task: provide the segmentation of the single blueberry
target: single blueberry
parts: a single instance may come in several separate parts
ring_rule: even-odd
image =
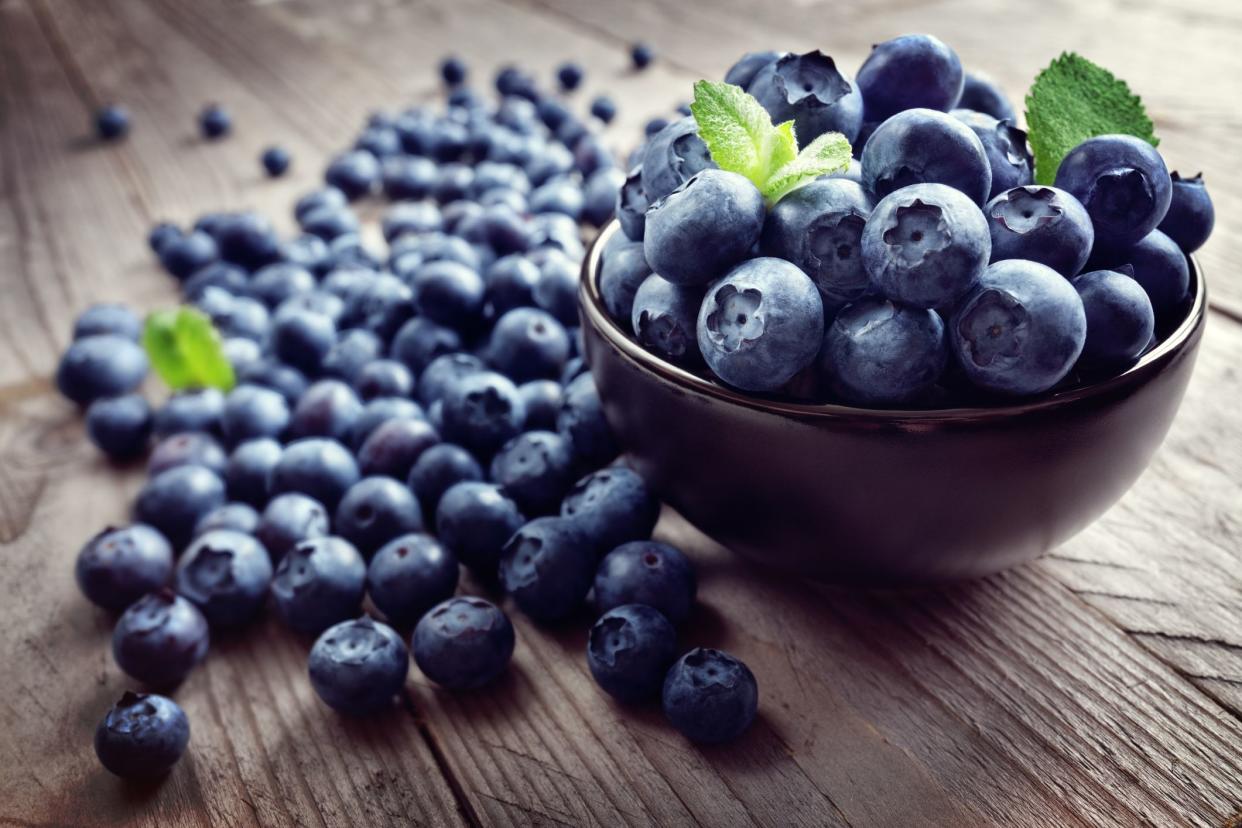
[[[973,288],[988,263],[991,251],[991,239],[986,219],[975,204],[961,192],[943,184],[928,183],[908,186],[895,191],[880,201],[865,225],[861,240],[863,263],[874,284],[888,299],[922,308],[949,307]]]
[[[965,72],[961,96],[955,106],[987,114],[998,120],[1007,120],[1011,123],[1017,123],[1015,110],[1007,97],[996,82],[981,72]]]
[[[336,439],[313,437],[296,440],[286,446],[280,459],[272,471],[271,490],[273,494],[296,492],[308,495],[330,509],[335,509],[346,491],[360,479],[358,463],[352,453]]]
[[[337,334],[336,326],[332,318],[323,314],[304,311],[294,307],[277,313],[273,320],[269,345],[273,353],[282,361],[308,374],[317,374],[325,357],[336,342]]]
[[[666,674],[677,655],[676,630],[658,610],[639,604],[630,604],[617,607],[603,614],[591,628],[587,646],[588,666],[597,684],[613,697],[625,703],[636,704],[657,697],[661,692]]]
[[[104,141],[113,141],[124,137],[128,134],[131,124],[131,117],[129,112],[125,107],[117,105],[106,105],[97,110],[95,117],[95,129],[100,139]]]
[[[402,362],[389,359],[377,359],[366,364],[354,377],[353,384],[360,398],[364,401],[370,402],[378,398],[408,398],[413,394],[414,381],[410,372]]]
[[[534,288],[533,295],[537,306],[550,314],[564,326],[574,326],[578,320],[579,257],[573,258],[561,251],[549,252],[540,264],[540,277]]]
[[[409,473],[408,484],[422,505],[426,514],[434,516],[442,496],[447,490],[459,482],[483,480],[484,474],[482,467],[470,452],[450,443],[440,443],[425,450],[416,460]]]
[[[307,269],[294,264],[282,262],[268,265],[260,269],[253,275],[248,288],[250,296],[261,301],[269,308],[274,309],[292,297],[313,291],[316,286],[315,278]]]
[[[374,332],[362,328],[352,327],[342,332],[322,360],[321,370],[322,376],[341,380],[348,384],[352,385],[364,367],[382,356],[384,349],[384,342]]]
[[[486,582],[495,580],[504,545],[525,522],[525,518],[513,500],[506,496],[497,485],[466,480],[453,485],[443,493],[436,510],[436,529],[439,539],[453,555]]]
[[[274,145],[265,149],[261,155],[260,162],[263,168],[270,177],[279,177],[285,174],[291,164],[291,157],[288,151],[280,146]]]
[[[269,552],[273,560],[279,561],[295,546],[303,541],[326,536],[329,530],[329,519],[327,511],[322,504],[307,495],[296,493],[287,493],[272,497],[263,511],[254,534]]]
[[[744,663],[727,653],[715,649],[695,648],[676,661],[665,678],[662,694],[662,710],[671,724],[691,741],[704,744],[716,744],[736,740],[750,725],[757,715],[758,691],[754,675]]]
[[[863,118],[863,98],[849,76],[839,70],[832,58],[817,50],[800,55],[786,54],[758,70],[746,89],[767,111],[775,125],[792,119],[799,144],[804,146],[825,132],[839,132],[851,142],[856,140]]]
[[[992,191],[992,171],[984,146],[973,130],[963,122],[945,113],[924,108],[905,110],[881,123],[867,141],[861,156],[861,173],[864,187],[878,200],[901,188],[918,183],[940,183],[963,191],[976,205],[983,205]]]
[[[575,522],[583,535],[601,552],[607,552],[631,541],[645,540],[649,538],[659,516],[660,504],[650,491],[640,475],[629,468],[617,465],[601,469],[579,480],[569,491],[562,502],[560,515]]]
[[[325,703],[339,712],[351,715],[367,715],[390,705],[394,696],[403,689],[409,668],[409,653],[400,636],[391,627],[366,617],[339,623],[325,630],[316,641],[310,653],[308,670],[312,687]]]
[[[143,323],[137,314],[125,305],[110,303],[100,303],[89,306],[75,319],[72,336],[74,340],[100,335],[114,335],[123,337],[137,342],[141,338]]]
[[[313,383],[302,395],[295,406],[289,426],[290,434],[294,437],[322,436],[344,441],[349,439],[355,423],[363,409],[361,402],[352,388],[341,380],[329,379]]]
[[[1082,204],[1071,193],[1052,187],[1031,185],[1017,187],[995,196],[984,208],[992,243],[991,261],[1010,259],[1026,259],[1047,265],[1066,277],[1071,278],[1081,271],[1092,251],[1095,235],[1091,220]]]
[[[152,430],[153,418],[150,406],[141,394],[130,394],[122,396],[96,399],[89,407],[86,416],[86,428],[91,441],[110,459],[122,461],[134,458],[145,452]]]
[[[556,75],[560,88],[564,91],[573,91],[577,89],[584,77],[584,71],[580,65],[571,61],[567,61],[558,66],[556,71]]]
[[[1175,327],[1185,315],[1189,292],[1189,266],[1186,256],[1173,240],[1159,230],[1154,230],[1135,244],[1119,250],[1103,249],[1093,253],[1091,266],[1114,269],[1128,264],[1134,278],[1147,293],[1154,310],[1157,330],[1163,334]]]
[[[1086,319],[1081,300],[1069,281],[1047,266],[1026,260],[1003,260],[987,267],[976,288],[958,305],[949,323],[949,341],[967,377],[979,387],[1014,395],[1041,394],[1066,376],[1081,352],[1086,336]]]
[[[148,686],[161,688],[177,686],[206,656],[209,645],[208,623],[201,611],[192,602],[165,588],[146,595],[133,604],[121,615],[113,632],[112,649],[116,662],[127,675]]]
[[[668,361],[681,366],[695,366],[702,362],[697,336],[697,317],[703,301],[704,289],[700,287],[676,285],[655,273],[644,279],[634,296],[630,320],[634,336],[645,349]]]
[[[235,387],[226,397],[221,422],[222,432],[227,443],[233,447],[245,441],[264,437],[279,438],[283,435],[291,420],[288,402],[281,392],[259,385],[243,384]]]
[[[819,359],[820,369],[833,391],[851,403],[874,406],[903,404],[916,399],[940,379],[947,363],[948,349],[943,320],[934,311],[895,303],[884,298],[868,298],[845,307],[827,328]]]
[[[1151,144],[1130,135],[1103,135],[1086,140],[1070,150],[1056,170],[1055,187],[1068,191],[1082,203],[1092,220],[1097,246],[1118,249],[1137,242],[1154,230],[1165,217],[1171,202],[1173,187],[1171,178],[1162,158]]]
[[[957,104],[963,91],[964,75],[960,60],[956,53],[936,37],[924,33],[900,36],[874,46],[857,75],[857,82],[863,97],[866,120],[879,122],[905,110],[920,108],[947,111]]]
[[[199,537],[186,549],[176,569],[175,582],[177,592],[196,604],[210,623],[216,626],[233,626],[242,624],[254,618],[262,607],[272,578],[272,563],[267,550],[254,536],[228,530],[215,530]]]
[[[283,450],[279,442],[271,438],[257,438],[243,442],[233,449],[226,466],[225,477],[229,497],[259,507],[266,505],[270,496],[270,474],[279,460]]]
[[[217,260],[219,253],[217,243],[213,237],[204,232],[196,230],[169,240],[157,252],[162,265],[174,278],[185,280],[195,272]]]
[[[204,138],[211,140],[221,138],[227,135],[232,130],[232,119],[228,111],[221,106],[213,103],[204,107],[199,116],[199,125],[200,131]]]
[[[183,710],[172,699],[154,694],[138,694],[126,691],[119,701],[110,709],[95,731],[94,744],[96,753],[101,763],[110,772],[123,778],[146,779],[158,777],[168,772],[184,753],[190,737],[190,724]]]
[[[431,608],[452,596],[458,583],[459,571],[457,559],[430,535],[412,533],[394,538],[378,550],[368,566],[366,576],[367,590],[373,603],[393,625],[407,626],[414,624]]]
[[[638,540],[622,544],[603,557],[594,576],[594,598],[597,609],[604,612],[625,604],[644,604],[657,609],[673,624],[680,625],[688,618],[693,607],[697,591],[697,581],[693,567],[687,557],[673,546],[652,540]]]
[[[1027,145],[1027,134],[1008,120],[999,120],[985,113],[959,108],[951,111],[951,115],[966,124],[981,141],[991,169],[992,181],[988,199],[1013,188],[1032,183],[1034,163]]]
[[[356,548],[340,537],[324,536],[301,541],[288,551],[278,564],[270,589],[276,611],[291,628],[299,632],[317,634],[333,625],[354,617],[358,614],[366,588],[366,564]]]
[[[634,242],[609,251],[601,260],[598,279],[598,288],[606,310],[613,319],[624,324],[630,320],[633,312],[634,298],[640,286],[652,273],[652,267],[647,263],[642,243]],[[625,238],[619,234],[613,238]]]
[[[203,515],[196,524],[194,530],[194,537],[219,529],[226,529],[251,534],[257,530],[260,518],[258,513],[252,505],[242,502],[228,502]]]
[[[375,155],[366,150],[354,149],[343,153],[333,158],[325,171],[324,178],[326,184],[339,190],[351,201],[370,194],[379,183],[381,171],[379,162]]]
[[[357,456],[360,471],[367,476],[381,475],[404,481],[419,458],[425,451],[440,441],[435,428],[424,419],[416,417],[399,417],[383,423],[376,427],[358,449]]]
[[[175,466],[159,473],[148,480],[137,496],[133,509],[135,520],[152,526],[165,536],[175,549],[182,549],[192,536],[194,528],[200,518],[225,502],[224,484],[217,474],[205,466],[191,464]]]
[[[565,618],[581,606],[590,588],[595,566],[595,550],[573,521],[558,517],[540,517],[529,522],[519,529],[504,546],[500,563],[501,584],[525,613],[540,622],[553,622]]]
[[[731,66],[724,76],[724,82],[747,90],[754,79],[763,69],[777,61],[789,53],[775,51],[755,51],[746,53]]]
[[[525,415],[521,397],[512,381],[500,374],[488,371],[478,371],[462,377],[451,385],[444,396],[442,417],[443,423],[442,433],[445,439],[463,446],[482,456],[489,456],[508,440],[520,431]]]
[[[75,566],[75,577],[80,590],[93,603],[108,610],[122,610],[144,595],[167,584],[173,571],[173,551],[167,540],[153,527],[143,524],[134,524],[123,528],[108,527],[89,540],[79,552]]]
[[[420,375],[438,357],[460,351],[463,346],[460,336],[452,329],[438,324],[424,317],[415,317],[404,324],[394,337],[390,345],[390,356],[400,361],[415,375]]]
[[[468,66],[464,60],[457,56],[448,56],[442,60],[439,66],[440,74],[445,84],[452,86],[457,86],[465,82],[468,75]]]
[[[501,487],[504,494],[515,501],[525,515],[532,516],[554,513],[574,480],[576,461],[570,441],[558,434],[550,431],[528,431],[511,439],[500,449],[492,460],[490,468],[490,480]]]
[[[59,362],[56,375],[56,385],[62,395],[81,406],[86,406],[99,398],[123,395],[136,389],[146,376],[149,364],[145,351],[131,339],[113,334],[86,336],[71,343]]]
[[[465,377],[485,370],[483,363],[479,358],[467,353],[447,353],[434,358],[418,378],[417,395],[421,404],[428,407],[428,415],[430,416],[430,406],[443,398],[449,389]]]
[[[396,397],[378,397],[369,401],[354,422],[350,434],[349,445],[357,452],[374,431],[391,420],[409,418],[426,420],[426,415],[418,404],[409,399]]]
[[[688,116],[675,121],[649,140],[641,160],[641,181],[642,189],[648,202],[653,205],[702,170],[717,167],[703,141],[699,136],[696,121]]]
[[[645,234],[645,215],[650,204],[642,180],[642,167],[641,163],[631,169],[617,191],[614,211],[621,226],[624,235],[632,241],[642,241]]]
[[[1108,270],[1100,270],[1079,275],[1071,281],[1082,300],[1086,317],[1086,337],[1080,360],[1087,368],[1115,369],[1129,365],[1141,355],[1152,338],[1155,327],[1155,315],[1148,295],[1137,281],[1124,273]]]
[[[413,655],[420,669],[428,678],[449,689],[473,689],[491,683],[504,672],[511,658],[515,644],[514,628],[507,617],[498,607],[483,599],[471,595],[448,599],[431,610],[419,622],[412,636]]]
[[[563,387],[557,380],[531,380],[517,387],[524,404],[525,415],[522,431],[547,430],[556,430],[556,419],[563,401]]]
[[[640,71],[648,67],[655,58],[655,50],[651,45],[645,42],[638,42],[632,45],[630,52],[631,59],[634,69]]]
[[[404,483],[388,477],[363,477],[348,490],[337,508],[333,525],[336,532],[356,547],[368,559],[381,547],[396,537],[423,530],[422,513],[416,497]]]
[[[1168,210],[1157,228],[1171,238],[1187,254],[1200,248],[1210,235],[1214,226],[1215,210],[1201,173],[1189,178],[1184,178],[1175,171],[1171,173],[1172,193]]]

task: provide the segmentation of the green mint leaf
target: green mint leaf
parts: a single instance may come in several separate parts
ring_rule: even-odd
[[[1078,144],[1090,138],[1107,134],[1128,134],[1158,146],[1153,126],[1139,97],[1133,94],[1126,83],[1108,71],[1073,52],[1062,54],[1037,76],[1026,97],[1026,116],[1030,143],[1036,164],[1035,180],[1041,184],[1052,184],[1061,161]]]
[[[694,86],[694,100],[690,107],[697,124],[699,135],[707,146],[714,162],[722,169],[744,175],[760,188],[774,170],[796,157],[797,147],[792,121],[774,127],[766,110],[751,96],[739,87],[723,83],[700,80]]]
[[[177,309],[152,313],[146,319],[141,343],[156,371],[169,387],[175,390],[187,388],[215,387],[226,391],[233,387],[235,380],[233,369],[224,353],[222,339],[206,315],[191,307],[182,307]]]
[[[842,133],[828,132],[818,137],[794,158],[775,170],[759,188],[770,205],[774,204],[790,191],[822,175],[848,170],[851,157],[851,145]]]

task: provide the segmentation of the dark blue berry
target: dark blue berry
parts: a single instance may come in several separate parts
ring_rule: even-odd
[[[498,608],[489,602],[472,595],[449,599],[428,612],[417,625],[412,637],[414,658],[423,673],[438,684],[451,689],[470,689],[483,686],[495,680],[505,671],[515,647],[515,632],[507,616]]]
[[[281,177],[288,169],[291,162],[291,157],[288,151],[280,146],[272,146],[265,149],[261,156],[261,164],[268,175],[272,177]]]
[[[391,627],[366,617],[339,623],[323,632],[312,647],[309,659],[308,670],[312,686],[323,701],[338,712],[353,715],[367,715],[390,705],[394,696],[403,688],[409,667],[409,653],[400,636]]]
[[[227,110],[217,104],[209,104],[199,113],[199,126],[201,134],[208,139],[217,139],[225,136],[232,130],[232,119]]]
[[[113,334],[86,336],[71,343],[61,358],[56,375],[57,388],[67,398],[84,407],[100,397],[118,396],[134,390],[145,378],[149,365],[146,353],[131,339]]]
[[[382,547],[371,560],[367,570],[367,590],[372,602],[392,624],[402,626],[414,624],[430,609],[453,595],[457,585],[459,574],[457,559],[435,539],[426,534],[408,534],[393,539]]]
[[[201,611],[190,601],[165,588],[148,594],[130,606],[121,616],[113,632],[112,650],[117,663],[126,674],[148,686],[162,688],[177,686],[206,656],[209,645],[208,623]]]
[[[176,591],[198,606],[210,624],[217,626],[236,626],[252,620],[262,607],[272,578],[272,564],[267,549],[253,536],[229,530],[217,530],[203,534],[190,545],[180,559],[175,575]]]
[[[591,586],[596,557],[594,549],[573,521],[558,517],[541,517],[523,525],[504,546],[500,566],[501,584],[526,614],[541,622],[558,621],[576,611],[582,604]]]
[[[173,552],[167,540],[153,527],[141,523],[121,528],[109,527],[93,537],[79,552],[75,567],[75,575],[78,586],[86,597],[98,606],[112,610],[124,609],[142,596],[167,584],[173,571]]]
[[[668,721],[691,741],[704,744],[716,744],[732,741],[740,736],[752,723],[757,713],[758,691],[754,675],[744,663],[729,654],[715,649],[695,648],[681,657],[670,669],[665,679],[662,694],[662,707]]]
[[[121,461],[133,458],[145,452],[152,430],[152,411],[145,398],[137,393],[122,396],[98,399],[89,406],[86,416],[86,426],[88,434],[96,446],[111,459]]]
[[[272,470],[271,493],[299,492],[313,498],[329,509],[335,509],[346,491],[360,479],[359,467],[352,453],[336,439],[313,437],[294,441],[285,447],[280,460]]]
[[[97,756],[105,768],[112,773],[125,778],[150,779],[166,774],[183,754],[190,738],[189,721],[180,707],[170,698],[153,694],[137,694],[127,691],[108,712],[95,731],[94,743]]]
[[[298,632],[317,634],[332,625],[357,616],[362,602],[366,586],[366,564],[356,548],[340,537],[326,536],[302,540],[291,548],[280,561],[272,580],[270,589],[275,608],[285,623]]]
[[[657,697],[660,693],[669,667],[677,657],[676,630],[658,610],[639,604],[630,604],[617,607],[605,613],[596,621],[589,634],[587,649],[588,665],[597,684],[614,698],[626,703],[640,703]]]
[[[161,472],[147,481],[139,493],[134,506],[134,518],[153,527],[163,534],[175,549],[181,549],[192,538],[194,528],[202,516],[223,504],[225,500],[224,484],[217,474],[204,465],[179,465]]]

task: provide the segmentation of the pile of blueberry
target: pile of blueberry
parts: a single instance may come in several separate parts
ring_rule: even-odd
[[[958,56],[934,36],[908,35],[878,44],[852,80],[822,53],[749,53],[730,69],[724,80],[749,92],[776,122],[793,121],[801,145],[829,131],[842,133],[855,148],[850,169],[813,180],[769,205],[748,177],[718,168],[692,116],[664,126],[637,151],[616,203],[620,230],[603,249],[598,284],[607,312],[656,356],[744,391],[872,407],[941,407],[1036,395],[1118,372],[1133,363],[1184,319],[1191,300],[1187,254],[1204,244],[1215,215],[1202,179],[1171,174],[1152,145],[1129,135],[1099,135],[1074,147],[1056,170],[1055,186],[1035,185],[1028,141],[1003,93],[983,76],[964,73]]]
[[[756,716],[757,684],[746,666],[726,653],[700,647],[680,655],[677,629],[691,614],[697,593],[694,569],[680,550],[650,539],[660,507],[640,476],[623,464],[580,351],[576,303],[582,222],[598,226],[609,220],[621,175],[599,137],[557,96],[544,93],[519,69],[506,68],[495,78],[501,101],[492,107],[467,85],[465,64],[451,59],[440,67],[450,88],[445,112],[422,107],[372,115],[353,146],[327,165],[326,186],[302,197],[294,207],[301,234],[285,240],[254,213],[207,214],[186,230],[164,223],[151,230],[150,246],[190,303],[212,319],[238,381],[230,391],[188,387],[153,407],[138,390],[150,366],[138,316],[120,305],[96,305],[80,315],[55,380],[64,395],[85,409],[89,437],[114,461],[147,457],[148,479],[133,505],[133,524],[106,528],[87,542],[77,558],[76,579],[89,600],[117,614],[112,650],[122,671],[149,690],[174,689],[206,658],[211,633],[249,624],[268,607],[293,630],[317,637],[309,655],[309,680],[327,705],[360,715],[388,707],[406,683],[410,653],[425,676],[448,689],[476,689],[503,674],[515,647],[515,629],[498,603],[459,591],[459,565],[466,566],[485,595],[501,596],[541,624],[577,617],[590,600],[600,616],[590,635],[587,662],[602,689],[628,704],[661,698],[668,719],[692,740],[718,743],[738,736]],[[126,693],[98,727],[95,749],[106,768],[125,777],[159,774],[173,765],[188,745],[189,725],[182,708],[162,694]],[[352,201],[381,195],[391,202],[381,217],[385,251],[364,241]],[[561,86],[575,87],[582,72],[561,70]]]

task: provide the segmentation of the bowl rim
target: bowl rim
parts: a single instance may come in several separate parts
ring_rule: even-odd
[[[619,222],[614,219],[600,230],[583,259],[579,289],[579,302],[584,323],[591,326],[631,363],[663,380],[688,391],[759,411],[813,418],[844,418],[877,421],[924,421],[1002,419],[1028,413],[1058,409],[1082,400],[1103,396],[1142,379],[1157,365],[1168,361],[1193,340],[1205,321],[1208,304],[1206,284],[1199,263],[1193,255],[1187,254],[1194,297],[1190,310],[1182,321],[1165,339],[1126,370],[1103,380],[1072,388],[1033,400],[1004,405],[926,409],[888,409],[855,407],[836,403],[805,403],[770,397],[749,395],[700,376],[663,360],[643,348],[611,318],[604,308],[596,277],[604,246],[620,229]]]

